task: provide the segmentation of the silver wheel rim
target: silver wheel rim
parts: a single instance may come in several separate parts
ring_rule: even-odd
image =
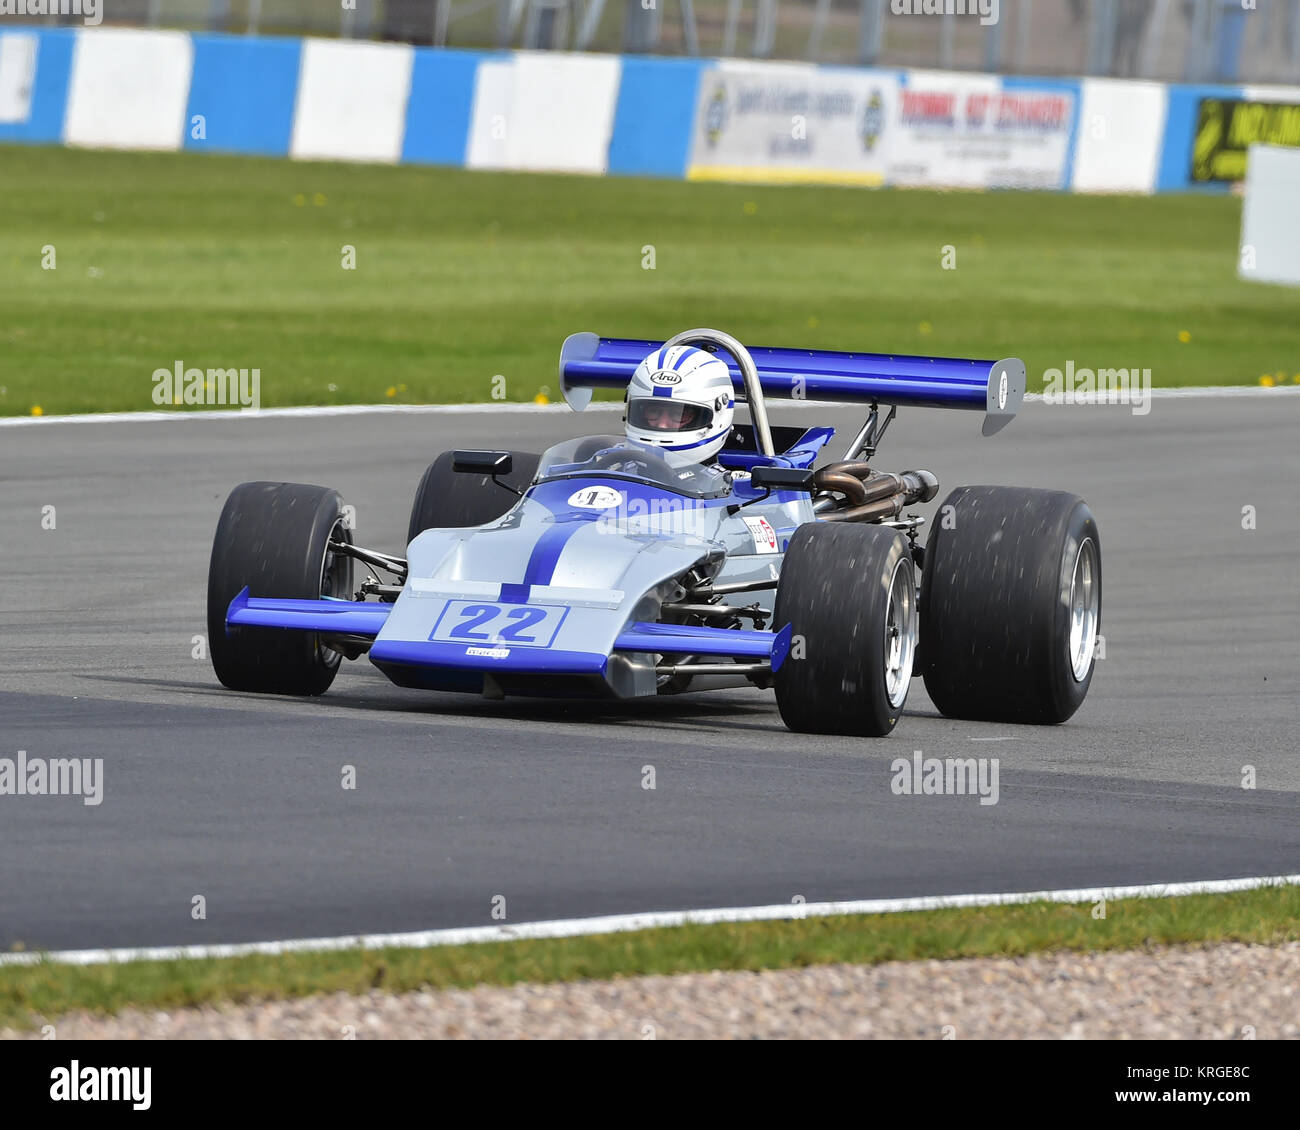
[[[911,680],[917,633],[916,595],[910,569],[904,568],[907,561],[904,557],[897,564],[891,578],[885,625],[885,680],[887,695],[892,708],[900,710],[907,696]]]
[[[336,586],[335,566],[339,563],[339,557],[327,549],[322,561],[319,593],[321,598],[334,597],[350,598],[351,593],[337,593],[333,591]],[[341,663],[342,655],[321,642],[318,635],[317,643],[322,661],[327,667],[335,667]],[[344,541],[349,540],[344,520],[341,516],[331,528],[327,543],[332,540]]]
[[[1085,538],[1078,548],[1071,576],[1069,605],[1070,611],[1069,656],[1074,680],[1081,683],[1091,670],[1096,643],[1099,617],[1100,593],[1096,545],[1091,538]]]

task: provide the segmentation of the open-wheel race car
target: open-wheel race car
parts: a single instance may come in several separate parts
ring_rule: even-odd
[[[880,736],[893,730],[918,672],[934,704],[947,717],[1058,724],[1078,710],[1091,682],[1101,603],[1100,543],[1095,518],[1081,498],[1059,491],[999,486],[961,486],[947,496],[923,546],[917,538],[924,519],[905,511],[935,498],[939,483],[929,471],[882,472],[872,460],[898,405],[979,410],[988,436],[1015,416],[1024,393],[1024,363],[746,347],[726,334],[701,328],[661,342],[572,335],[561,350],[560,384],[568,405],[582,411],[597,389],[626,389],[625,435],[587,435],[542,452],[447,451],[428,468],[416,492],[404,556],[356,546],[349,509],[334,489],[259,481],[235,487],[221,513],[211,557],[208,593],[209,648],[220,682],[239,691],[315,695],[328,689],[343,661],[364,655],[398,686],[485,695],[632,698],[747,685],[774,689],[781,716],[793,731]],[[770,426],[766,397],[863,404],[868,416],[838,460],[815,466],[835,429]],[[733,421],[737,401],[748,405],[749,423]]]

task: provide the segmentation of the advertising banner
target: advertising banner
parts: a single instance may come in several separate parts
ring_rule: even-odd
[[[896,74],[793,65],[724,63],[701,76],[688,178],[702,180],[878,185],[884,182],[883,133],[899,87]]]
[[[1300,147],[1300,104],[1239,99],[1203,98],[1199,103],[1191,157],[1191,181],[1202,184],[1244,181],[1246,177],[1246,159],[1249,146],[1256,144],[1289,147]]]
[[[897,109],[887,131],[887,183],[921,187],[1061,189],[1065,187],[1077,98],[1071,90],[1056,87],[1004,86],[998,77],[912,72],[899,92]]]
[[[922,72],[899,73],[759,63],[726,63],[706,72],[700,85],[688,175],[691,179],[968,188],[1065,188],[1077,105],[1077,92],[1063,85],[1005,87],[997,76],[969,76]]]

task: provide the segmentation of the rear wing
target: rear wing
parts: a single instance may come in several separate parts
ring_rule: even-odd
[[[993,435],[1017,414],[1025,391],[1026,369],[1021,359],[977,360],[820,350],[750,347],[762,392],[767,398],[966,409],[984,411],[983,435]],[[650,340],[609,338],[586,332],[570,335],[562,346],[559,367],[560,386],[566,401],[576,411],[588,407],[594,389],[624,389],[642,359],[665,343]],[[738,360],[719,350],[719,358],[727,362],[738,398],[745,399],[745,381]]]

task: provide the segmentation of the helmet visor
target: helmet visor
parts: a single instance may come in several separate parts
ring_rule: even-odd
[[[700,405],[658,397],[631,399],[628,408],[628,426],[642,431],[672,433],[697,431],[706,427],[711,423],[713,415],[711,409]]]

